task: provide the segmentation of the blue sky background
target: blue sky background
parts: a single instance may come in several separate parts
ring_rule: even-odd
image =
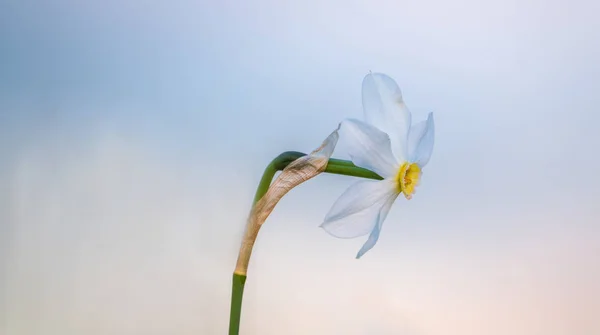
[[[245,297],[242,331],[246,334],[596,334],[600,329],[596,313],[600,306],[600,223],[599,131],[600,24],[596,18],[600,5],[591,1],[308,1],[283,3],[275,1],[106,1],[99,3],[64,0],[50,2],[5,0],[0,3],[0,157],[0,319],[2,334],[216,334],[225,332],[228,318],[230,281],[245,220],[256,185],[267,162],[284,150],[312,151],[345,117],[362,117],[360,81],[369,70],[387,73],[398,82],[416,121],[433,111],[436,119],[436,147],[414,200],[395,203],[376,247],[358,262],[353,258],[365,239],[336,240],[317,227],[331,205],[353,180],[348,177],[323,175],[295,189],[281,201],[262,230],[252,262]],[[343,138],[334,156],[345,159]]]

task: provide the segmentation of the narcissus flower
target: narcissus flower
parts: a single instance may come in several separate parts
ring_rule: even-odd
[[[358,181],[347,189],[333,205],[321,226],[328,233],[339,238],[353,238],[369,234],[368,238],[356,256],[358,259],[374,246],[378,239],[385,219],[397,197],[401,194],[407,199],[411,199],[420,181],[423,169],[429,161],[434,146],[434,122],[432,112],[428,115],[427,119],[411,126],[411,114],[403,100],[401,92],[395,81],[387,75],[379,73],[369,73],[364,79],[362,85],[362,97],[365,122],[353,119],[347,119],[342,122],[342,137],[348,143],[350,157],[355,165],[371,170],[383,177],[382,181],[364,180]]]

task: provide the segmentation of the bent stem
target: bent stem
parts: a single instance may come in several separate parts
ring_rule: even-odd
[[[277,171],[281,171],[291,163],[306,154],[300,152],[290,151],[281,154],[271,161],[265,170],[257,188],[253,202],[252,207],[266,194]],[[247,277],[245,273],[241,273],[233,272],[232,289],[229,331],[229,335],[238,335],[239,333],[241,310],[244,287]],[[379,180],[384,178],[369,170],[355,166],[352,162],[346,160],[334,159],[329,159],[327,166],[324,172],[334,174],[351,176]],[[261,226],[250,226],[246,232],[246,236],[253,236],[252,241],[254,241]],[[251,253],[249,252],[243,256],[248,258],[245,261],[247,265]]]

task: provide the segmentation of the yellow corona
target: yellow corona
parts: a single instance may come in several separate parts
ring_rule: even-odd
[[[421,173],[421,169],[418,164],[414,163],[410,164],[409,163],[405,163],[401,165],[396,178],[397,188],[399,193],[403,193],[406,198],[410,200],[415,191],[415,189],[418,184]]]

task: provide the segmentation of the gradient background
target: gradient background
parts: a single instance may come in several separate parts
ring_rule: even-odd
[[[53,1],[1,0],[0,15],[0,333],[7,335],[62,334],[224,334],[227,330],[231,274],[253,193],[266,164],[283,150],[314,150],[344,117],[362,117],[361,80],[369,70],[387,73],[399,83],[416,121],[433,111],[436,119],[436,146],[415,199],[395,203],[377,246],[358,262],[353,258],[366,238],[339,241],[317,228],[330,206],[354,179],[324,174],[297,188],[282,200],[262,230],[250,269],[244,304],[241,334],[253,334],[600,335],[600,168],[599,147],[600,5],[593,1],[271,1]],[[342,139],[334,157],[346,158]]]

